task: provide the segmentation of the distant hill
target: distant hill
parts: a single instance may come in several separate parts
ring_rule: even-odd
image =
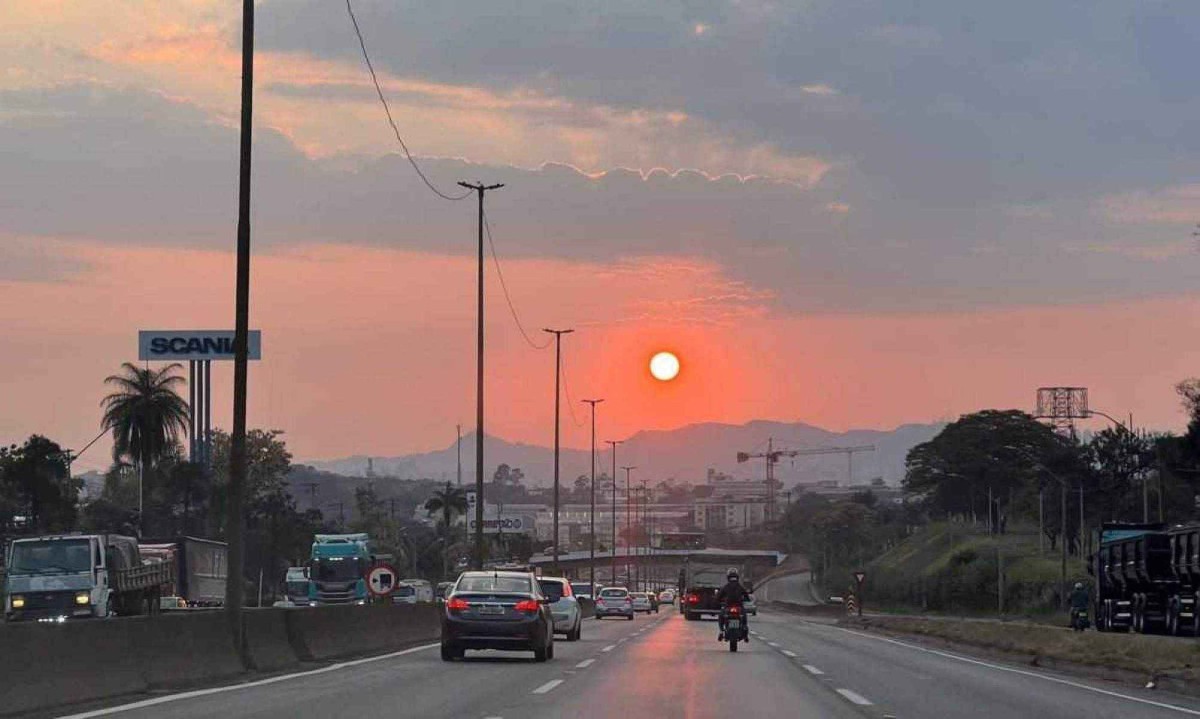
[[[694,424],[672,430],[642,431],[629,438],[618,450],[618,465],[635,465],[634,478],[659,480],[672,477],[687,484],[704,482],[708,468],[746,479],[763,479],[764,461],[760,459],[738,465],[736,459],[737,452],[765,452],[770,437],[778,450],[874,444],[877,451],[854,455],[852,482],[861,483],[880,476],[889,484],[898,484],[903,475],[905,457],[910,448],[933,437],[943,427],[939,424],[908,424],[889,430],[853,430],[839,434],[803,423],[754,421],[740,425],[713,423]],[[489,435],[485,437],[486,479],[501,462],[523,469],[528,486],[548,486],[553,480],[553,448],[511,442]],[[442,481],[456,480],[456,449],[453,442],[445,449],[410,455],[372,458],[376,476],[409,479],[427,478]],[[846,485],[848,468],[845,454],[783,459],[777,466],[778,477],[786,486],[832,480]],[[366,476],[368,461],[366,455],[339,459],[303,461],[315,468],[348,476]],[[590,452],[563,448],[561,455],[561,476],[564,484],[590,471]],[[462,437],[462,474],[464,483],[474,481],[474,434]],[[606,472],[610,464],[607,444],[597,451],[597,472]]]

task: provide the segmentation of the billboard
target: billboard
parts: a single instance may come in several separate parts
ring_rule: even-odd
[[[535,522],[533,517],[529,515],[505,515],[498,518],[494,517],[485,517],[483,524],[483,534],[489,534],[512,533],[533,534],[535,529]],[[477,525],[475,520],[472,516],[469,521],[469,531],[474,532]]]
[[[162,330],[158,331],[138,331],[138,360],[143,361],[224,360],[231,362],[234,358],[234,332],[225,330]],[[248,337],[248,360],[261,360],[261,330],[250,330]]]

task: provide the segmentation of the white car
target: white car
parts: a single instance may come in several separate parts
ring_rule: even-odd
[[[577,599],[568,580],[564,578],[550,577],[540,577],[538,580],[542,594],[550,600],[549,606],[552,616],[554,633],[565,634],[567,641],[578,641],[581,635],[582,613]]]
[[[629,594],[632,598],[632,606],[634,612],[644,612],[648,614],[652,612],[653,606],[649,596],[646,592],[635,592]]]
[[[628,590],[623,587],[606,587],[601,589],[595,603],[595,618],[599,619],[610,616],[623,616],[627,619],[632,620],[635,614],[633,602],[633,598]]]
[[[744,602],[743,607],[747,614],[753,616],[757,616],[757,607],[756,602],[753,596],[749,596]]]
[[[673,591],[669,590],[663,590],[659,595],[659,600],[661,604],[673,604],[675,599],[675,595]]]

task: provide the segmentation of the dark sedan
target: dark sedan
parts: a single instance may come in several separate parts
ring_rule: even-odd
[[[533,651],[536,661],[543,662],[554,657],[553,622],[547,600],[532,574],[512,571],[469,571],[461,575],[446,600],[441,623],[441,655],[444,662],[463,658],[465,651],[487,649],[521,651]]]

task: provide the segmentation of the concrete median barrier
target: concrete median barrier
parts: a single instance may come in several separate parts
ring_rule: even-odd
[[[335,606],[287,611],[288,634],[299,659],[303,661],[318,661],[405,648],[423,642],[436,641],[440,635],[438,607],[432,604],[400,605]]]
[[[287,622],[287,609],[248,610],[244,615],[245,637],[249,669],[268,672],[291,668],[299,664],[300,660],[290,638]]]
[[[7,624],[0,627],[0,714],[20,716],[51,706],[82,702],[145,691],[149,688],[136,647],[136,634],[124,621],[84,621],[57,625],[35,624]]]
[[[198,612],[53,624],[0,624],[0,716],[21,716],[48,709],[166,689],[182,689],[205,684],[214,684],[244,675],[248,671],[277,671],[300,666],[300,662],[328,660],[393,651],[438,640],[440,632],[437,605],[365,606],[248,610],[244,613],[247,667],[230,640],[225,612]]]

